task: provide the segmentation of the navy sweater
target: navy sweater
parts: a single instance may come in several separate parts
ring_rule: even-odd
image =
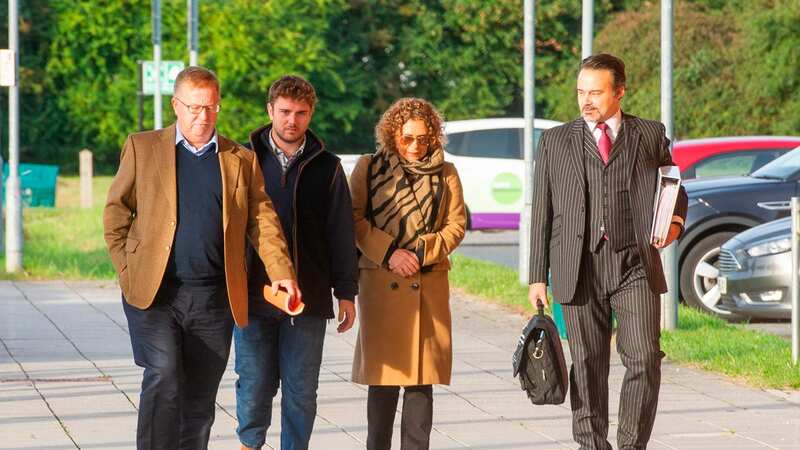
[[[224,249],[222,219],[222,182],[218,153],[212,149],[199,157],[181,145],[176,145],[177,202],[178,216],[176,232],[166,272],[165,279],[186,284],[203,285],[220,284],[225,282],[224,263]]]

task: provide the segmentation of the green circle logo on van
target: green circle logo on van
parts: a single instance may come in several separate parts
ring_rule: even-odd
[[[503,204],[512,204],[521,199],[523,193],[521,180],[514,174],[506,172],[498,174],[491,183],[491,190],[492,196],[496,202]]]

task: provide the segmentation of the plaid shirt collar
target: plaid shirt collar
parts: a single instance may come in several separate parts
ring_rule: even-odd
[[[278,147],[273,138],[270,130],[268,130],[268,135],[269,143],[275,155],[279,161],[282,167],[282,171],[286,173],[291,164],[302,155],[306,145],[306,141],[305,136],[301,145],[295,153],[290,157],[289,157]]]

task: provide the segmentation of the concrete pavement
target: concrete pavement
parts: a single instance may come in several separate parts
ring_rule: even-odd
[[[113,283],[67,282],[0,282],[0,449],[133,449],[141,370],[132,363],[128,333],[118,290]],[[571,440],[569,406],[532,406],[511,374],[510,359],[519,333],[526,321],[523,317],[457,293],[452,298],[454,330],[454,384],[435,388],[433,449],[477,448],[482,449],[558,449],[577,448]],[[800,393],[759,390],[665,361],[660,405],[650,449],[769,449],[800,450]],[[311,449],[363,449],[366,435],[366,389],[348,382],[355,332],[339,335],[329,326],[320,383],[318,414]],[[210,449],[236,449],[233,354],[217,399],[218,406]],[[611,442],[615,443],[617,401],[623,370],[615,353],[611,371]],[[269,448],[279,448],[279,399],[268,438]]]

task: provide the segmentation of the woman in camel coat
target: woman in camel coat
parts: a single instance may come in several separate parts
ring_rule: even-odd
[[[358,302],[360,325],[353,365],[353,382],[370,385],[368,399],[368,449],[389,449],[400,386],[404,388],[401,441],[403,449],[427,449],[432,425],[432,384],[450,384],[452,362],[451,329],[448,274],[450,267],[449,256],[464,238],[466,219],[461,184],[454,165],[444,162],[442,118],[430,103],[422,99],[406,98],[398,101],[387,110],[376,127],[377,152],[360,158],[350,178],[357,244],[361,252]]]

